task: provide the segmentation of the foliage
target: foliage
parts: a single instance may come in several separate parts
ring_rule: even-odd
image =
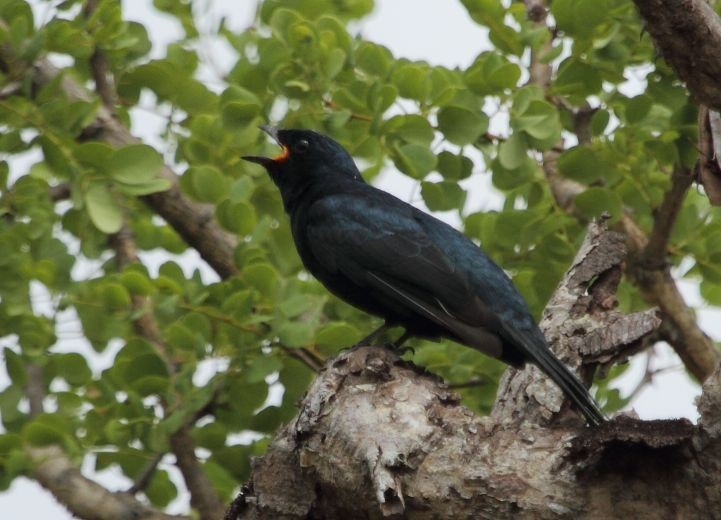
[[[369,181],[388,165],[419,182],[422,200],[433,211],[455,211],[466,232],[512,275],[537,317],[583,237],[584,221],[607,211],[617,220],[624,208],[647,230],[675,165],[695,162],[695,108],[669,68],[655,56],[630,0],[554,0],[551,10],[559,31],[557,39],[528,19],[524,3],[495,0],[461,0],[472,20],[487,30],[494,49],[482,52],[467,69],[453,69],[396,56],[383,46],[357,36],[352,23],[370,14],[373,0],[267,0],[260,5],[254,26],[237,34],[221,23],[210,35],[202,35],[190,3],[178,0],[156,0],[153,5],[182,26],[184,37],[153,53],[146,26],[124,20],[119,1],[101,0],[92,15],[86,17],[77,0],[60,2],[48,18],[36,19],[25,0],[0,0],[0,42],[27,64],[53,53],[70,59],[61,76],[38,89],[31,83],[32,67],[24,66],[0,75],[2,87],[18,85],[19,94],[0,98],[0,152],[6,159],[37,151],[40,159],[28,169],[11,171],[8,162],[0,162],[0,337],[5,337],[4,361],[11,382],[0,393],[3,433],[0,437],[0,487],[29,470],[21,445],[58,443],[76,460],[95,453],[97,469],[115,465],[132,480],[155,455],[167,452],[169,435],[211,403],[212,416],[191,428],[196,443],[210,453],[203,467],[224,499],[248,476],[250,456],[261,453],[270,434],[292,417],[313,373],[287,351],[302,348],[325,356],[353,343],[379,323],[336,299],[302,271],[276,189],[260,167],[240,161],[240,155],[276,152],[256,126],[276,117],[284,127],[310,127],[331,135],[354,154]],[[162,162],[183,173],[179,183],[185,197],[213,205],[218,224],[239,240],[233,256],[239,275],[206,284],[197,270],[189,274],[178,256],[190,247],[144,203],[142,197],[168,189]],[[128,126],[144,92],[153,94],[151,109],[167,116],[158,149],[144,144],[108,145],[86,131],[102,106],[98,95],[71,103],[64,92],[63,75],[91,85],[89,60],[94,46],[106,55],[118,94],[117,118]],[[673,263],[692,256],[696,262],[686,275],[700,277],[702,294],[711,304],[721,304],[721,220],[700,195],[689,194],[672,239]],[[414,341],[414,360],[455,383],[481,382],[461,392],[469,408],[488,413],[503,366],[457,344]],[[563,139],[569,146],[557,160],[560,174],[590,188],[574,201],[582,220],[556,206],[539,161],[541,152],[552,150]],[[221,38],[233,48],[238,60],[218,88],[197,79],[203,64],[202,37]],[[83,336],[99,354],[120,344],[111,366],[97,372],[82,349],[58,349],[59,325],[73,311],[80,320]],[[467,212],[461,182],[472,174],[489,175],[505,202],[499,211]],[[155,271],[141,261],[119,268],[109,238],[127,224],[141,253],[163,251],[168,259]],[[146,297],[177,372],[173,373],[149,340],[138,336],[131,323],[142,313],[132,302]],[[31,365],[41,366],[50,408],[32,418],[22,398]],[[178,492],[164,471],[155,472],[146,494],[152,503],[163,508]],[[529,48],[556,70],[547,91],[529,82]],[[586,138],[579,142],[572,110],[593,107]],[[623,311],[643,306],[634,286],[625,283],[621,291]],[[48,197],[49,187],[68,182],[72,197],[57,205]],[[205,384],[198,384],[198,373],[213,360],[226,360]],[[39,286],[49,296],[51,312],[39,313],[33,298]],[[603,383],[599,394],[611,409],[623,404],[623,400]],[[285,389],[279,404],[263,405],[276,381]],[[626,95],[632,74],[647,85],[639,95]],[[489,132],[489,124],[507,117],[509,124],[502,136]],[[257,442],[238,444],[232,435],[254,431]],[[90,260],[100,268],[88,275],[78,274]]]

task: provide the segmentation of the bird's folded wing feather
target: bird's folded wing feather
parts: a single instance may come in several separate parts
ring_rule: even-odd
[[[391,209],[376,201],[358,197],[334,196],[316,203],[310,211],[306,229],[309,244],[314,257],[325,269],[342,274],[358,285],[377,291],[396,305],[414,308],[415,312],[459,334],[459,329],[489,327],[495,324],[496,317],[473,292],[464,274],[455,268],[446,255],[433,242],[415,219],[410,206],[398,205]]]

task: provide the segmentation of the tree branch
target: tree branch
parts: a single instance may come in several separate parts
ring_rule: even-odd
[[[141,503],[131,495],[120,492],[111,492],[83,475],[58,446],[25,449],[34,463],[33,474],[40,484],[51,492],[73,515],[86,520],[112,520],[121,519],[154,520],[189,520],[190,517],[170,515],[163,513]]]
[[[191,505],[197,509],[201,520],[216,520],[222,517],[225,509],[209,478],[195,454],[195,444],[190,434],[190,422],[194,418],[187,418],[186,422],[170,436],[171,451],[176,456],[176,463],[182,474],[191,496]],[[163,339],[153,313],[152,302],[148,297],[135,295],[132,300],[133,309],[143,311],[133,322],[136,333],[150,342],[155,348],[158,354],[165,362],[171,377],[171,385],[174,385],[174,377],[177,369],[169,350]],[[111,242],[116,252],[116,260],[119,270],[138,260],[136,246],[129,228],[125,224],[120,231],[111,237]],[[167,403],[162,404],[167,412]]]
[[[100,48],[96,45],[90,58],[89,63],[95,85],[95,89],[103,104],[108,110],[112,112],[117,98],[112,82],[107,58]],[[84,9],[85,18],[90,18],[96,9],[98,0],[87,0]]]
[[[658,306],[666,325],[664,329],[673,332],[666,337],[689,371],[702,382],[715,368],[721,357],[710,338],[700,329],[691,310],[680,293],[666,263],[666,250],[670,233],[686,193],[693,179],[690,171],[677,171],[672,178],[672,187],[665,196],[661,206],[655,213],[656,220],[649,239],[627,211],[620,216],[619,226],[626,236],[629,254],[627,270],[646,301],[651,305]],[[560,175],[557,169],[557,161],[563,150],[562,142],[560,147],[542,153],[542,166],[552,194],[559,207],[570,214],[576,215],[574,204],[575,198],[587,188],[583,185]],[[531,57],[532,66],[529,81],[543,87],[547,86],[552,72],[551,65],[540,62],[533,51]],[[574,122],[580,143],[589,138],[586,131],[587,118],[581,114],[582,110],[574,114]],[[545,23],[545,17],[541,17],[538,24]],[[657,0],[661,3],[672,0]]]
[[[363,347],[342,353],[329,362],[308,391],[297,417],[275,437],[265,456],[254,463],[251,479],[229,510],[226,520],[246,519],[365,518],[402,517],[418,519],[447,518],[668,518],[668,504],[674,504],[674,518],[708,517],[708,511],[721,511],[721,369],[707,380],[699,404],[701,419],[696,427],[685,420],[645,422],[621,416],[595,429],[580,427],[577,420],[556,421],[552,428],[528,418],[540,418],[540,411],[561,408],[538,369],[507,370],[492,417],[477,417],[458,404],[458,397],[439,378],[399,358],[394,352],[377,347]],[[574,368],[598,361],[598,354],[621,355],[642,338],[620,334],[619,322],[650,330],[659,322],[648,311],[624,316],[613,310],[613,294],[620,278],[626,240],[620,234],[607,231],[602,224],[593,224],[575,260],[544,312],[543,327],[556,353]],[[630,324],[638,319],[646,325]]]
[[[645,267],[651,269],[662,269],[667,267],[667,255],[668,245],[673,226],[684,201],[687,192],[693,181],[693,172],[687,169],[677,168],[671,175],[672,186],[665,194],[660,206],[654,212],[654,225],[642,253],[641,261],[645,263]]]
[[[717,111],[721,111],[721,24],[721,20],[705,0],[634,0],[640,14],[647,22],[646,29],[653,39],[656,47],[665,60],[675,71],[697,101]]]
[[[172,185],[168,190],[140,197],[148,206],[160,216],[192,247],[197,250],[202,258],[224,279],[234,275],[238,272],[233,260],[233,251],[237,243],[236,237],[218,227],[214,219],[214,210],[212,206],[191,201],[182,194],[177,181],[178,177],[171,168],[164,166],[161,176],[171,181]],[[86,134],[92,134],[94,138],[116,147],[140,143],[112,114],[104,105],[98,108],[95,120],[87,130]],[[59,70],[46,60],[40,60],[33,68],[33,81],[36,86],[42,86],[57,78]],[[64,94],[72,101],[82,100],[86,101],[90,99],[90,93],[67,75],[63,75],[61,83]],[[0,61],[8,62],[10,57],[2,55],[7,49],[0,48]]]
[[[80,470],[58,446],[34,447],[26,445],[25,452],[32,462],[32,474],[39,483],[53,494],[73,515],[86,520],[111,520],[123,518],[133,518],[139,520],[187,520],[189,517],[168,515],[141,503],[130,494],[119,492],[111,492],[102,486],[84,476]],[[27,365],[26,370],[28,377],[25,391],[30,403],[30,417],[34,417],[42,413],[45,394],[42,369],[35,365]]]
[[[226,519],[379,518],[385,517],[432,518],[575,518],[668,517],[668,503],[674,504],[674,517],[696,518],[721,509],[721,420],[721,375],[718,371],[706,383],[698,406],[702,417],[697,427],[685,420],[645,422],[620,416],[596,429],[580,427],[578,420],[555,421],[553,428],[528,418],[540,418],[539,410],[561,408],[538,369],[507,370],[492,417],[477,417],[458,404],[458,397],[439,378],[399,358],[394,352],[377,347],[363,347],[342,353],[328,363],[304,397],[298,416],[274,438],[265,456],[255,462],[250,480],[229,510]],[[614,311],[611,299],[620,277],[625,239],[594,224],[572,266],[544,312],[543,325],[556,353],[576,368],[597,360],[597,353],[620,354],[641,338],[606,332],[624,321],[647,320],[646,331],[659,321],[647,312],[621,316]]]

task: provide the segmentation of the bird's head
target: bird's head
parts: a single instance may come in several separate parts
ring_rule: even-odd
[[[275,184],[279,187],[284,200],[314,182],[330,182],[343,179],[364,182],[359,171],[349,153],[338,143],[329,137],[311,130],[299,129],[280,129],[267,125],[261,125],[261,129],[273,138],[283,148],[276,157],[244,156],[245,160],[257,163],[265,167]]]

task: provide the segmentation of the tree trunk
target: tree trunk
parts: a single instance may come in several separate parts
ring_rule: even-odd
[[[251,478],[227,513],[228,520],[262,518],[490,518],[721,518],[721,373],[718,368],[706,382],[698,404],[701,418],[697,426],[686,420],[643,421],[622,415],[597,428],[586,427],[559,390],[533,366],[520,371],[508,368],[500,385],[493,415],[479,418],[460,404],[459,399],[440,379],[383,348],[367,346],[342,353],[328,363],[303,399],[298,416],[278,433],[265,456],[255,461]],[[660,324],[654,310],[625,315],[615,312],[615,294],[625,253],[623,238],[601,224],[592,224],[581,250],[547,307],[541,325],[556,354],[581,376],[587,376],[598,366],[622,361],[645,345],[644,338]]]

